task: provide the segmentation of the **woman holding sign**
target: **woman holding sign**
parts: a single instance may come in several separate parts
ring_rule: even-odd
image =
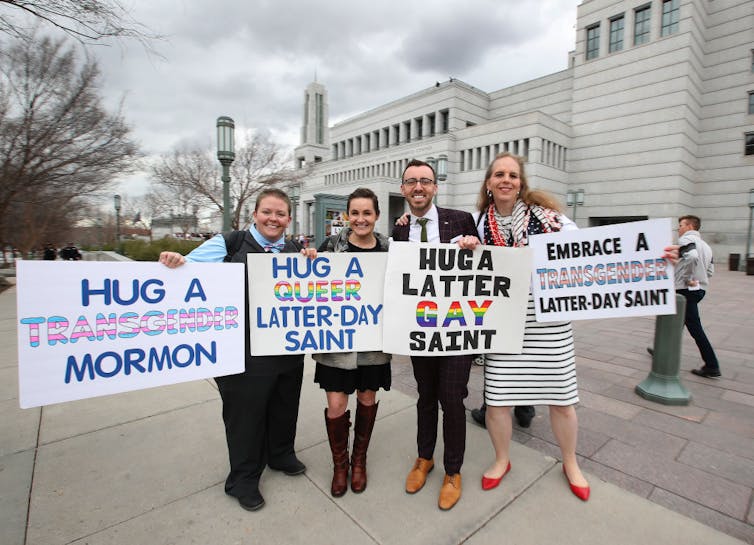
[[[578,427],[575,405],[579,400],[578,395],[572,330],[570,322],[536,323],[532,298],[530,294],[524,336],[522,354],[485,354],[485,378],[486,425],[495,451],[495,461],[482,475],[482,489],[489,490],[496,487],[511,468],[509,449],[512,431],[511,406],[549,405],[552,430],[561,449],[564,473],[573,494],[585,501],[589,498],[590,488],[578,465],[576,454],[577,432]],[[575,224],[559,212],[559,204],[554,197],[544,192],[531,190],[528,186],[523,160],[519,157],[506,152],[498,155],[488,168],[480,192],[477,205],[480,212],[477,224],[480,237],[484,244],[501,246],[520,247],[528,245],[529,235],[576,228]]]
[[[294,476],[303,474],[307,468],[297,457],[294,449],[300,394],[303,376],[303,355],[250,356],[247,331],[245,351],[245,369],[243,373],[214,378],[223,401],[222,414],[225,427],[230,466],[230,471],[225,482],[225,493],[236,498],[243,509],[253,511],[263,508],[265,501],[259,489],[261,475],[266,467]],[[300,252],[311,257],[317,253],[312,249],[303,250],[298,244],[285,238],[285,231],[291,220],[291,201],[285,192],[277,188],[269,188],[259,192],[253,214],[254,223],[248,230],[216,235],[185,256],[175,252],[161,252],[159,261],[172,269],[185,263],[220,262],[247,263],[247,254],[271,252],[276,253],[291,253]]]
[[[346,410],[350,395],[356,390],[357,404],[355,419],[353,449],[350,463],[352,492],[360,493],[367,487],[366,455],[377,413],[376,391],[380,389],[389,390],[391,385],[390,354],[379,352],[314,354],[313,358],[317,362],[314,380],[326,393],[328,406],[325,410],[325,422],[334,465],[331,492],[332,496],[339,497],[345,494],[348,486],[349,458],[348,449],[350,421],[350,411]],[[384,252],[388,250],[388,238],[373,230],[380,213],[378,199],[374,192],[365,188],[358,188],[348,196],[347,211],[350,226],[324,240],[318,251],[323,252]]]

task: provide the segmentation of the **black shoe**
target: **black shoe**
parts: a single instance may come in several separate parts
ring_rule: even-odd
[[[265,501],[261,494],[260,494],[258,490],[238,497],[238,501],[242,508],[248,511],[256,511],[260,509],[265,505]]]
[[[525,428],[529,428],[532,420],[535,415],[535,408],[532,406],[516,406],[514,409],[514,414],[517,422],[520,427]]]
[[[291,476],[295,476],[300,475],[305,473],[307,468],[303,463],[294,456],[294,457],[288,460],[284,463],[280,465],[269,464],[270,468],[277,471],[282,471],[286,475]]]
[[[471,415],[472,419],[479,425],[486,428],[486,409],[483,405],[483,408],[475,409],[471,409]]]
[[[699,369],[692,369],[691,372],[696,375],[701,377],[708,378],[715,378],[721,376],[721,372],[717,369],[711,369],[704,366]]]
[[[649,354],[653,356],[654,355],[654,351],[653,348],[647,347],[646,349]]]

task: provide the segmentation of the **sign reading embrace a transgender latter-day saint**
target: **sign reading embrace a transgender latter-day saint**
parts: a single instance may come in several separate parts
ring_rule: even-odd
[[[248,254],[250,342],[251,355],[268,355],[381,350],[383,295],[386,253],[322,253],[314,260],[292,253]]]
[[[456,244],[422,244],[395,242],[390,245],[385,283],[385,317],[383,329],[383,352],[396,354],[434,356],[491,353],[521,353],[531,273],[531,251],[527,248],[500,248],[492,246],[480,246],[474,251],[460,249]]]
[[[632,316],[673,314],[675,310],[674,274],[672,264],[663,258],[664,248],[671,243],[670,219],[664,218],[532,236],[529,244],[534,252],[534,271],[532,277],[532,290],[538,322]]]
[[[20,407],[25,408],[243,372],[245,367],[244,346],[244,272],[241,264],[187,264],[172,270],[159,263],[131,263],[19,261],[17,267],[19,374]]]

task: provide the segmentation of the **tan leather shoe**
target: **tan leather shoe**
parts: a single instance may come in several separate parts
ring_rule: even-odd
[[[418,492],[425,484],[428,473],[431,472],[434,467],[433,459],[425,459],[418,457],[413,468],[409,473],[406,479],[406,492],[412,494]]]
[[[454,475],[445,475],[444,481],[440,491],[439,500],[438,504],[440,509],[445,510],[449,510],[457,503],[461,496],[462,483],[461,474],[458,473]]]

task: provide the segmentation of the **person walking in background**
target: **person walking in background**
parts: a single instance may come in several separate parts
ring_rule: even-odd
[[[55,249],[52,245],[51,243],[47,243],[44,250],[43,255],[43,260],[55,260],[57,257],[57,253]]]
[[[468,394],[467,388],[473,355],[454,356],[410,357],[419,396],[417,403],[417,437],[418,457],[406,480],[406,492],[412,494],[417,492],[424,486],[428,474],[434,467],[433,455],[437,439],[438,401],[442,408],[443,416],[444,462],[445,475],[437,505],[443,510],[451,509],[460,499],[462,490],[461,469],[465,453],[466,425],[464,401]],[[392,237],[396,241],[457,243],[462,247],[479,242],[473,218],[468,212],[436,207],[432,201],[438,190],[434,168],[428,163],[414,159],[407,164],[402,176],[401,191],[409,207],[410,215],[409,221],[394,226]]]
[[[699,230],[701,226],[701,220],[697,216],[691,215],[680,216],[678,231],[679,259],[675,269],[675,291],[686,298],[685,325],[695,342],[705,363],[700,369],[691,369],[693,374],[706,378],[715,378],[721,376],[719,364],[714,350],[702,326],[698,306],[706,294],[710,277],[714,271],[712,252],[708,244],[702,240]]]
[[[250,356],[248,322],[245,350],[245,369],[243,373],[215,378],[222,400],[222,415],[225,427],[230,466],[230,471],[225,482],[225,493],[237,499],[242,508],[252,511],[263,508],[265,501],[259,490],[260,479],[265,466],[292,476],[303,474],[307,468],[297,457],[295,451],[296,428],[303,375],[304,355]],[[276,253],[292,253],[302,251],[298,243],[285,239],[285,231],[291,220],[291,201],[285,192],[274,187],[259,192],[253,214],[254,223],[248,230],[216,235],[185,256],[175,252],[161,252],[159,261],[172,269],[188,262],[223,262],[246,263],[248,254],[269,252]],[[245,303],[248,311],[248,294]]]
[[[82,258],[81,254],[76,246],[70,241],[67,246],[66,246],[60,250],[60,255],[61,259],[66,260],[81,260]]]
[[[522,354],[485,354],[484,393],[486,408],[486,426],[495,451],[495,459],[482,476],[481,485],[484,490],[490,490],[498,486],[511,467],[509,454],[512,428],[510,407],[535,404],[548,405],[553,433],[561,449],[564,474],[574,495],[586,502],[590,493],[590,488],[578,465],[576,450],[578,425],[575,404],[579,401],[576,376],[573,336],[570,322],[536,323],[533,301],[530,294],[527,312]],[[488,168],[480,189],[477,205],[480,212],[479,235],[485,244],[506,247],[523,247],[528,245],[530,235],[576,228],[575,224],[559,212],[556,199],[545,192],[531,190],[526,179],[523,158],[505,152],[496,156]]]
[[[347,409],[350,394],[356,392],[357,402],[351,463],[351,490],[356,493],[363,492],[367,486],[367,474],[366,467],[367,453],[379,404],[376,400],[376,392],[380,389],[391,390],[391,355],[378,351],[371,352],[331,353],[314,354],[313,359],[317,362],[314,379],[326,393],[325,423],[333,460],[332,496],[339,497],[345,494],[348,487],[349,457],[348,453],[350,413]],[[380,215],[378,198],[370,189],[358,188],[348,196],[347,209],[350,225],[326,239],[319,248],[318,252],[387,252],[389,243],[387,237],[373,230]]]

